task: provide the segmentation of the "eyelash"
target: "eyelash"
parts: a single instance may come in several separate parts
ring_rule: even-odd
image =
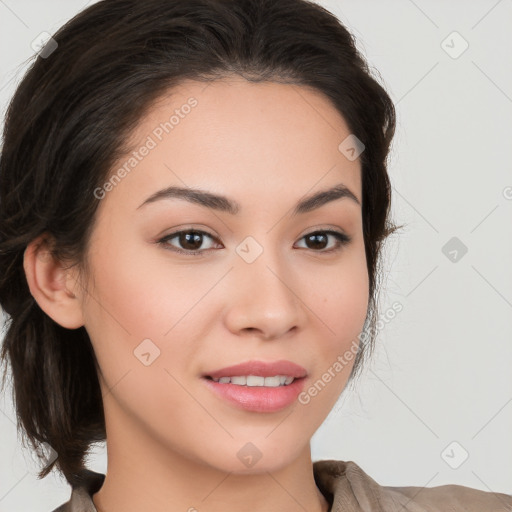
[[[204,231],[193,229],[188,229],[174,232],[156,241],[158,244],[163,246],[167,250],[190,256],[196,256],[194,255],[204,256],[204,253],[214,249],[198,250],[194,251],[181,249],[171,246],[167,242],[181,234],[188,233],[192,233],[209,236],[212,240],[217,241],[217,239],[212,235]],[[336,247],[326,250],[319,250],[309,249],[314,252],[324,254],[328,254],[339,251],[346,245],[350,243],[352,239],[347,234],[332,230],[317,230],[303,236],[300,240],[302,240],[313,235],[324,234],[331,235],[337,239],[337,243]]]

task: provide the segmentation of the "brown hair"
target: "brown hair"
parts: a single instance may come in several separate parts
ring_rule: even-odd
[[[367,146],[360,156],[362,168],[362,218],[369,282],[370,301],[365,325],[371,337],[360,344],[350,379],[354,377],[374,347],[381,242],[397,228],[389,222],[391,191],[386,162],[395,127],[395,107],[383,87],[372,77],[369,67],[357,49],[353,37],[334,15],[315,3],[302,0],[102,0],[78,14],[52,36],[59,45],[50,55],[37,56],[14,94],[7,111],[0,162],[0,305],[8,315],[1,357],[3,363],[11,365],[18,426],[35,449],[46,442],[58,453],[58,458],[39,472],[41,479],[56,465],[71,485],[76,484],[92,443],[105,440],[105,421],[94,352],[85,328],[65,329],[43,312],[29,291],[23,267],[24,250],[38,235],[47,234],[55,257],[83,265],[98,203],[94,190],[103,184],[117,158],[123,155],[129,135],[150,105],[161,95],[185,79],[209,81],[237,74],[251,81],[275,81],[312,87],[326,95],[343,116],[351,132]]]

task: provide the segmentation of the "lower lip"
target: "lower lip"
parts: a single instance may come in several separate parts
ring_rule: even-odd
[[[242,386],[229,383],[219,383],[207,378],[203,378],[207,386],[216,394],[242,409],[255,412],[275,412],[285,408],[292,404],[304,388],[304,384],[305,378],[295,379],[290,385],[275,387],[251,386]]]

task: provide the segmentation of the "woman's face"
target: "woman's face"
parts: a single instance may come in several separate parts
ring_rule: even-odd
[[[230,472],[259,472],[284,466],[309,450],[309,440],[328,414],[346,384],[355,359],[346,355],[355,352],[368,307],[368,280],[362,226],[361,164],[348,149],[350,131],[336,109],[319,93],[303,87],[272,83],[253,84],[241,78],[210,83],[186,82],[158,102],[134,130],[132,151],[111,170],[112,180],[94,193],[100,202],[88,254],[91,275],[81,302],[85,327],[91,339],[99,365],[109,443],[135,443],[156,457],[168,453]],[[303,368],[306,376],[288,386],[264,387],[260,379],[249,379],[248,387],[209,379],[217,370],[252,361],[267,363],[287,360]],[[226,198],[208,201],[208,207],[170,194],[153,195],[170,187],[198,190]],[[350,192],[309,202],[297,213],[296,206],[311,196],[337,186]],[[258,375],[260,367],[232,372],[231,376]],[[270,375],[293,373],[286,367],[268,369]],[[228,201],[237,204],[236,214],[227,207]],[[345,243],[329,231],[351,238]]]

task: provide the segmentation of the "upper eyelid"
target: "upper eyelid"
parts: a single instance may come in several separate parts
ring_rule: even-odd
[[[182,233],[187,233],[192,232],[199,233],[203,235],[206,235],[217,241],[219,241],[219,237],[203,229],[195,228],[183,228],[176,231],[170,233],[161,237],[158,238],[162,239],[171,238]]]
[[[219,237],[202,228],[187,227],[189,228],[182,228],[167,234],[158,238],[165,238],[172,237],[179,234],[183,233],[194,232],[207,235],[214,239],[219,240]],[[328,226],[324,227],[314,228],[301,235],[300,238],[319,232],[325,232],[332,231],[349,237],[348,233],[340,228],[332,227]]]

